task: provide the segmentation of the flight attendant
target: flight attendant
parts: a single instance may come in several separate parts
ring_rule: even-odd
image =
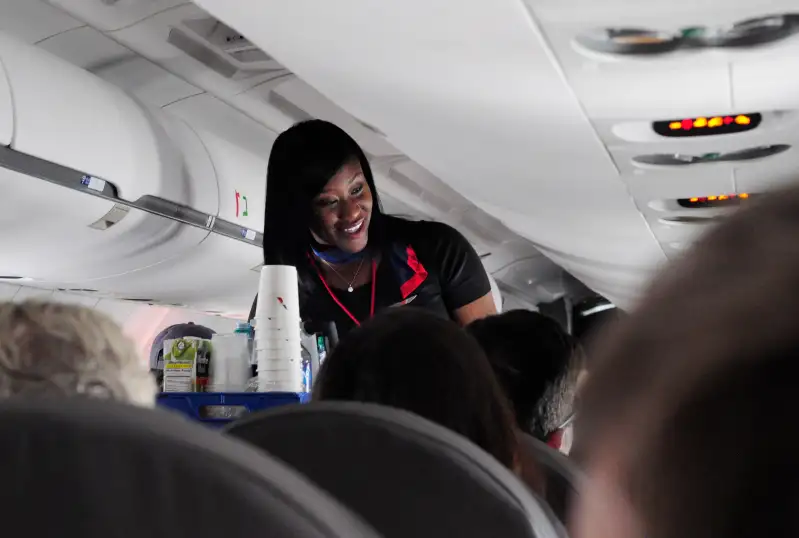
[[[340,336],[381,310],[408,305],[424,308],[442,317],[452,319],[464,326],[475,320],[496,313],[489,280],[479,257],[465,238],[453,228],[441,223],[405,220],[382,213],[371,169],[364,153],[355,141],[339,127],[320,119],[297,123],[278,137],[273,146],[268,165],[264,249],[265,264],[290,265],[297,267],[300,290],[300,312],[303,320],[321,323],[334,322]]]

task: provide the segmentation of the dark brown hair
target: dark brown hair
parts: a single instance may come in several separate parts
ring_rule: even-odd
[[[467,331],[475,337],[487,355],[490,363],[513,408],[517,425],[521,430],[543,441],[560,428],[572,413],[582,357],[577,341],[564,331],[556,321],[540,313],[527,310],[514,310],[476,321],[467,327]]]
[[[515,432],[509,406],[479,344],[455,323],[420,309],[400,307],[381,314],[348,334],[321,368],[313,393],[314,400],[340,400],[370,402],[408,410],[463,435],[492,455],[509,468],[513,468],[516,458]]]
[[[618,476],[649,538],[694,538],[733,535],[743,537],[774,533],[791,533],[795,528],[796,486],[792,481],[799,471],[799,435],[792,431],[792,420],[799,403],[799,393],[793,388],[799,379],[799,240],[799,189],[795,188],[757,199],[699,241],[685,257],[666,269],[656,280],[640,307],[606,333],[594,351],[595,366],[584,391],[582,414],[577,426],[583,445],[598,454],[612,450],[619,463]]]

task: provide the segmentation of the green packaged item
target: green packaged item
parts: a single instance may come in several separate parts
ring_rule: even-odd
[[[164,340],[164,369],[163,392],[204,392],[208,382],[208,375],[212,349],[210,340],[193,337],[186,337],[175,339]]]

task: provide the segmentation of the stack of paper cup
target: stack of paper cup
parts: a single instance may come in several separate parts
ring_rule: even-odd
[[[261,272],[255,320],[255,352],[258,370],[258,379],[259,391],[264,392],[274,391],[301,392],[303,388],[303,377],[301,353],[301,324],[299,306],[298,282],[296,268],[292,266],[283,266],[267,265],[262,268]]]

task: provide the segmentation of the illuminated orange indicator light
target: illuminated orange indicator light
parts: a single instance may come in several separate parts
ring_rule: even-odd
[[[722,195],[703,197],[693,197],[688,199],[687,201],[692,204],[703,204],[709,202],[713,202],[717,201],[722,202],[732,200],[737,198],[742,199],[748,199],[751,195],[747,193],[741,193],[739,194]]]
[[[711,128],[719,127],[723,125],[724,124],[724,120],[720,117],[714,117],[709,120],[708,125]]]
[[[741,114],[737,115],[717,116],[707,116],[670,120],[652,123],[654,130],[662,136],[671,137],[684,137],[713,135],[748,131],[758,126],[761,120],[761,114]]]

